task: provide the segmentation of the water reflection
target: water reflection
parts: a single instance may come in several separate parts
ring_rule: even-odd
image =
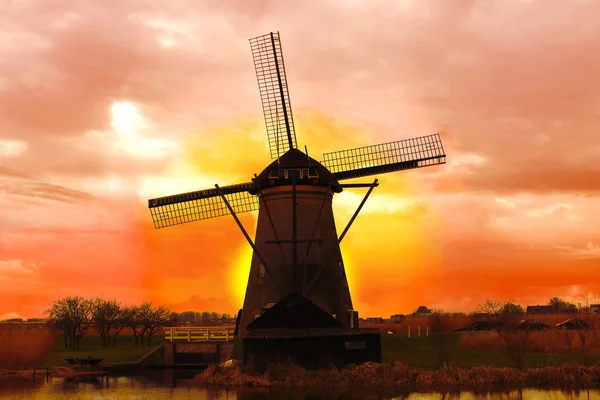
[[[270,400],[274,399],[297,400],[323,400],[327,399],[344,400],[456,400],[506,400],[510,399],[537,400],[545,399],[560,400],[600,399],[600,390],[551,390],[535,389],[513,390],[505,392],[483,393],[456,392],[452,393],[380,393],[353,391],[349,393],[292,390],[288,389],[264,389],[250,388],[226,390],[189,387],[184,380],[192,377],[199,371],[186,371],[158,370],[127,377],[114,377],[108,376],[93,378],[65,379],[53,378],[46,380],[17,379],[10,381],[0,381],[0,399],[29,400],[69,400],[73,399],[92,400],[112,399],[117,400],[133,399],[138,400],[158,400],[167,399],[178,400],[187,399],[210,400]]]

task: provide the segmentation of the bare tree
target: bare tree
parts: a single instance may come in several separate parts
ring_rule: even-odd
[[[73,297],[68,297],[54,301],[52,305],[46,312],[49,316],[50,321],[54,323],[56,327],[63,330],[63,335],[65,342],[65,347],[79,349],[81,339],[86,333],[94,320],[94,301],[78,296]]]
[[[121,313],[121,305],[115,300],[108,301],[98,298],[94,302],[94,321],[99,331],[102,347],[109,347],[111,343],[110,334],[111,329],[115,324]]]
[[[140,306],[131,306],[128,313],[127,318],[127,323],[129,328],[131,328],[134,336],[134,344],[137,345],[138,343],[139,338],[142,346],[143,344],[143,338],[145,333],[145,329],[143,323],[144,314],[148,312],[148,307],[149,303],[144,303]]]
[[[74,343],[72,335],[73,325],[74,324],[66,299],[60,299],[54,301],[50,308],[44,312],[49,317],[49,321],[57,328],[61,330],[63,334],[65,348],[72,348]]]
[[[116,317],[112,326],[112,346],[116,347],[117,338],[121,331],[125,328],[130,326],[133,318],[134,310],[135,312],[135,307],[127,306],[121,306],[119,312],[117,317]]]
[[[478,306],[476,312],[492,323],[510,357],[517,368],[521,369],[523,365],[524,356],[528,347],[532,331],[529,329],[520,329],[518,324],[522,316],[521,310],[515,305],[513,300],[502,302],[488,299]]]
[[[147,335],[148,347],[151,343],[151,337],[162,327],[169,322],[171,317],[171,313],[170,309],[164,306],[160,306],[156,308],[153,308],[150,306],[149,312],[143,314],[142,320],[144,326],[144,330]]]
[[[452,334],[455,320],[455,316],[440,309],[434,309],[429,317],[430,325],[432,333],[432,341],[436,342],[438,353],[438,362],[442,367],[450,364],[453,353],[456,348],[456,341]]]
[[[502,302],[495,301],[490,299],[486,299],[485,301],[477,306],[475,312],[481,320],[499,322],[501,312],[504,306]]]
[[[588,309],[583,310],[579,310],[577,317],[578,317],[577,324],[577,334],[581,342],[581,353],[583,356],[583,360],[585,365],[589,365],[591,361],[590,356],[587,345],[588,343],[588,339],[591,333],[591,328],[595,323],[597,318],[593,312]]]
[[[76,349],[79,349],[81,339],[87,332],[93,321],[93,302],[94,301],[77,296],[76,297],[67,299],[74,313],[74,336]]]

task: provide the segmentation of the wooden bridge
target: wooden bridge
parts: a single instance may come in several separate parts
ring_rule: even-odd
[[[165,340],[173,342],[179,342],[183,341],[192,342],[228,341],[233,339],[234,337],[235,326],[205,326],[203,327],[167,327],[163,328],[165,335]]]

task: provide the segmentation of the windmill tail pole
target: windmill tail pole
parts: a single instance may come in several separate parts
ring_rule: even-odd
[[[278,285],[267,264],[265,260],[255,246],[253,242],[249,236],[247,232],[239,220],[235,212],[226,198],[218,184],[216,184],[215,187],[218,191],[221,198],[230,212],[238,226],[244,235],[246,239],[263,265],[266,272],[272,280],[282,297],[283,293]]]
[[[368,198],[375,187],[378,186],[378,179],[375,179],[373,183],[371,185],[365,196],[359,205],[357,209],[348,223],[338,240],[338,244],[340,243],[353,223]]]
[[[371,185],[367,193],[359,205],[353,216],[347,225],[342,234],[338,240],[338,244],[339,244],[347,232],[363,206],[368,198],[373,189],[378,185],[378,179],[375,179]],[[306,288],[305,295],[308,294],[310,290],[316,282],[323,270],[325,266],[329,264],[334,257],[338,254],[336,251],[332,251],[326,262],[322,264],[316,273],[312,280]]]

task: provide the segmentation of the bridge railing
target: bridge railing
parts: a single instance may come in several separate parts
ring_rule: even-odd
[[[172,341],[186,341],[190,342],[211,341],[225,341],[232,340],[234,337],[235,326],[212,326],[208,327],[164,327],[165,340]]]

